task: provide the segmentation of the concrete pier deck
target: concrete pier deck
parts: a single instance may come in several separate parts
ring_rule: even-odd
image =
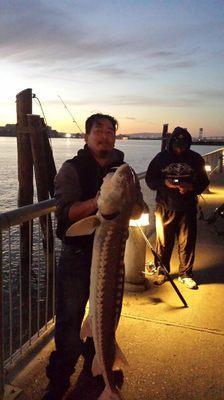
[[[148,289],[142,293],[125,293],[121,319],[119,325],[117,339],[122,350],[128,359],[129,367],[124,366],[124,382],[122,388],[122,394],[126,400],[224,400],[224,250],[224,236],[218,235],[212,225],[199,219],[195,267],[195,278],[199,285],[199,290],[189,290],[177,281],[178,263],[176,250],[172,259],[172,275],[177,286],[186,300],[189,307],[185,309],[169,282],[159,287],[153,284],[153,275],[147,279]],[[22,393],[18,398],[22,400],[30,399],[35,400],[41,399],[48,381],[45,375],[45,368],[50,353],[54,347],[54,343],[51,339],[48,344],[26,364],[25,368],[18,373],[8,377],[10,383],[22,389]],[[216,208],[224,202],[224,174],[215,174],[210,187],[210,193],[205,193],[200,201],[205,217],[208,218]],[[82,367],[81,358],[72,377],[72,385],[65,399],[74,400],[97,400],[98,389],[90,386],[88,380],[77,388],[76,382]],[[224,229],[224,219],[219,229]],[[154,243],[155,238],[151,236],[150,240]]]

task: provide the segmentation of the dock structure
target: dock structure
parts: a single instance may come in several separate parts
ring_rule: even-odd
[[[147,281],[147,291],[135,293],[126,292],[124,296],[122,312],[117,334],[118,343],[128,359],[129,365],[123,368],[124,376],[124,382],[122,388],[122,394],[126,400],[212,400],[224,400],[224,304],[223,300],[224,290],[224,236],[224,217],[220,217],[220,222],[216,220],[214,212],[224,201],[224,173],[218,171],[210,176],[211,182],[209,189],[200,200],[201,212],[199,213],[198,230],[194,276],[199,285],[199,290],[189,290],[177,281],[178,265],[178,260],[176,248],[172,258],[171,273],[179,289],[185,298],[189,307],[185,309],[168,281],[160,287],[153,284],[154,276],[148,276]],[[51,334],[47,339],[43,339],[41,346],[37,344],[34,351],[20,361],[17,367],[9,371],[5,378],[7,391],[4,398],[15,398],[16,392],[18,400],[40,400],[48,383],[45,373],[45,369],[50,353],[54,348],[54,342]],[[99,385],[78,379],[81,371],[83,361],[81,357],[72,378],[72,384],[67,394],[64,398],[68,400],[95,400],[99,394]],[[143,190],[146,198],[150,199],[151,214],[153,212],[153,194],[148,192],[143,183]],[[150,231],[150,240],[155,243],[154,229]],[[153,257],[148,253],[147,258]]]

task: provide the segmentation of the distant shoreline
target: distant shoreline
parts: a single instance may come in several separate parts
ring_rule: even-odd
[[[193,138],[192,144],[195,145],[209,145],[224,146],[224,139],[222,140],[199,140],[201,141],[195,140]],[[160,140],[161,142],[162,138],[163,137],[154,138],[156,137],[133,137],[133,138],[129,136],[126,140],[121,137],[120,138],[118,135],[117,140],[125,141],[136,140]],[[50,135],[49,138],[60,139],[68,139],[66,136],[58,136]],[[16,137],[16,134],[8,134],[10,135],[2,134],[0,132],[0,137]],[[83,138],[72,136],[74,137],[70,137],[69,139],[83,139]]]

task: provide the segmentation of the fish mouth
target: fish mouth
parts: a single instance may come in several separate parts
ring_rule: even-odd
[[[110,168],[108,173],[112,173],[117,172],[115,171],[119,168],[115,166],[114,166]]]

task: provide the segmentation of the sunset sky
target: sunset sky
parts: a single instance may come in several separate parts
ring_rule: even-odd
[[[17,93],[26,88],[31,88],[41,101],[48,124],[59,131],[68,132],[78,132],[77,128],[58,96],[62,98],[83,131],[86,117],[95,112],[109,113],[118,119],[120,126],[119,133],[160,132],[164,123],[169,123],[170,132],[177,125],[187,127],[193,136],[197,136],[199,128],[203,127],[205,136],[217,136],[224,135],[224,0],[218,0],[64,0],[0,0],[0,125],[16,122],[16,111],[15,98]],[[34,100],[33,113],[42,115],[38,103]]]

